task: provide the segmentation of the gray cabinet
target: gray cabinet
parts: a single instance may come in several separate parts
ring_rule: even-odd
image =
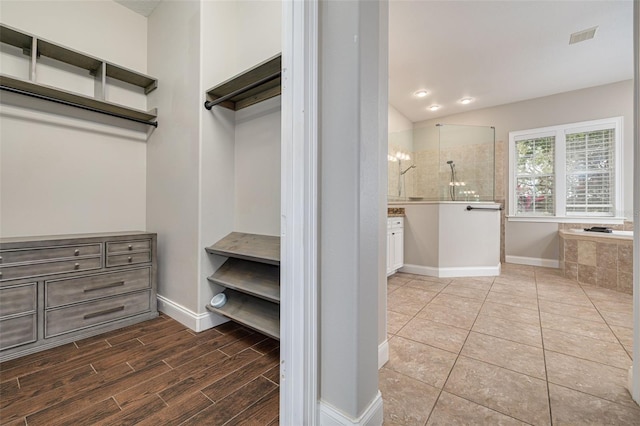
[[[116,329],[157,316],[156,287],[156,234],[141,232],[112,233],[0,239],[0,361],[6,360]]]

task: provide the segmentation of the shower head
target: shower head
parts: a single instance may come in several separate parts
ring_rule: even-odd
[[[451,165],[452,163],[453,165],[453,160],[449,160],[448,162],[447,160],[447,164]]]

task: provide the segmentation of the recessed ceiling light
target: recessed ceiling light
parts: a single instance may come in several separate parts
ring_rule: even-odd
[[[468,97],[466,98],[461,98],[459,102],[464,105],[471,103],[475,99]]]
[[[427,96],[429,92],[428,91],[423,89],[424,90],[419,90],[414,93],[414,96],[421,98]]]
[[[435,111],[441,108],[440,107],[439,105],[433,105],[427,108],[431,111]]]

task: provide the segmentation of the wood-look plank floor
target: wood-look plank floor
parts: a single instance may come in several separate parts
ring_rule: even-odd
[[[200,333],[195,333],[167,316],[163,315],[155,319],[0,364],[0,425],[239,425],[277,425],[279,416],[279,342],[234,323],[228,323]]]

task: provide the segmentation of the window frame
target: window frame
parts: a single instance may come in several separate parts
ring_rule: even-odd
[[[624,154],[622,141],[623,123],[623,116],[608,118],[509,132],[509,145],[508,194],[509,208],[508,217],[510,221],[557,222],[590,223],[614,224],[623,222],[624,217],[619,216],[623,211],[623,170],[622,159]],[[614,172],[613,209],[613,216],[609,216],[593,214],[567,214],[566,209],[567,194],[566,181],[566,134],[594,131],[615,128],[614,145],[614,157],[613,168]],[[516,142],[524,140],[550,136],[555,136],[554,157],[554,173],[555,177],[554,188],[554,215],[517,214],[516,184],[517,178],[517,157]]]

